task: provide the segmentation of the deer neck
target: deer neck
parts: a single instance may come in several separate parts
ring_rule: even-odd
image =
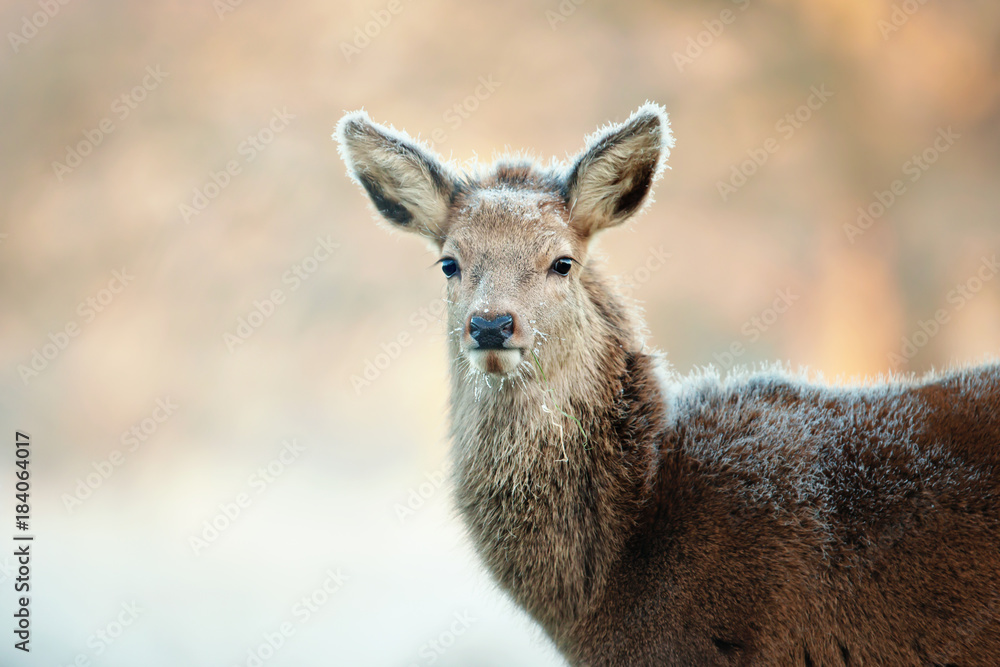
[[[658,435],[664,429],[665,405],[655,359],[642,353],[639,340],[616,296],[596,278],[587,282],[593,334],[586,345],[559,351],[560,363],[545,365],[545,347],[539,355],[544,373],[536,366],[522,380],[483,386],[485,378],[468,374],[453,345],[452,374],[452,428],[455,483],[458,508],[471,534],[475,547],[498,582],[558,640],[592,605],[636,524],[655,471]]]

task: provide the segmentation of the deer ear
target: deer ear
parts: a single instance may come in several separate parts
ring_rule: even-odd
[[[456,179],[438,157],[405,134],[372,122],[363,110],[345,114],[338,124],[334,137],[339,143],[339,151],[347,166],[350,176],[364,188],[378,212],[394,226],[423,235],[440,245],[444,239],[444,228]]]
[[[602,129],[588,139],[588,147],[577,156],[569,170],[566,182],[567,199],[571,212],[571,223],[586,237],[600,230],[621,224],[639,210],[649,198],[653,183],[659,178],[673,142],[667,115],[661,106],[646,102],[626,122]]]

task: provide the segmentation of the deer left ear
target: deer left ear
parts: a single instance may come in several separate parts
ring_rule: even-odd
[[[394,227],[419,234],[439,245],[443,242],[451,195],[456,183],[456,178],[448,167],[432,152],[404,133],[372,122],[363,110],[345,114],[338,125],[334,137],[338,140],[341,154],[353,179],[363,187],[379,214]]]
[[[642,208],[649,199],[653,184],[659,178],[674,142],[671,134],[667,115],[661,106],[648,102],[634,112],[626,122],[600,130],[588,140],[588,146],[575,160],[568,173],[566,184],[567,198],[571,213],[571,224],[587,237],[600,230],[621,224]]]

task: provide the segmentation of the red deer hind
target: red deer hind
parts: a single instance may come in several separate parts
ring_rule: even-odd
[[[681,377],[666,372],[659,356],[644,345],[637,316],[589,259],[589,243],[599,231],[619,225],[644,208],[673,143],[665,111],[647,102],[625,122],[598,130],[571,164],[544,167],[525,159],[502,159],[488,168],[463,173],[403,133],[373,123],[363,111],[346,114],[335,133],[351,177],[363,187],[380,215],[396,228],[422,236],[438,253],[447,280],[453,470],[458,508],[481,559],[501,588],[539,623],[572,665],[891,665],[946,666],[1000,665],[1000,367],[996,363],[929,376],[846,388],[823,386],[779,370]]]

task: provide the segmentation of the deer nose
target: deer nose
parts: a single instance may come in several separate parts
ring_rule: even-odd
[[[478,317],[472,317],[469,324],[469,334],[477,343],[479,349],[502,349],[505,342],[514,334],[514,323],[512,315],[500,315],[491,320]]]

